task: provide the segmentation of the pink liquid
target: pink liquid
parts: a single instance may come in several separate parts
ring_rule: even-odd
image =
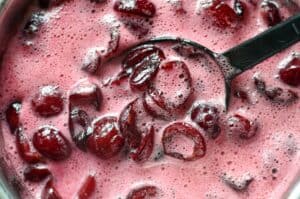
[[[188,162],[165,156],[156,162],[155,158],[162,148],[161,139],[163,129],[173,121],[186,121],[196,127],[203,135],[204,131],[192,122],[188,112],[179,115],[171,121],[154,120],[155,134],[155,145],[151,157],[144,163],[137,163],[129,159],[122,152],[108,160],[103,160],[90,153],[85,153],[77,149],[70,136],[68,126],[68,93],[75,83],[86,78],[100,86],[103,96],[100,111],[93,111],[92,116],[118,116],[127,104],[143,93],[131,90],[126,80],[119,86],[106,86],[105,82],[120,71],[121,60],[117,59],[103,64],[96,75],[90,75],[80,69],[85,53],[91,48],[98,47],[106,49],[110,38],[109,30],[113,24],[120,24],[121,37],[117,53],[137,43],[140,39],[123,25],[121,16],[113,10],[113,1],[97,4],[84,0],[67,2],[60,6],[46,11],[46,21],[32,41],[32,46],[24,46],[24,38],[20,32],[12,40],[3,61],[0,74],[2,111],[15,99],[22,99],[21,119],[26,130],[26,134],[30,139],[38,127],[48,124],[57,127],[72,144],[72,154],[67,160],[58,162],[48,160],[47,165],[54,177],[54,184],[63,199],[74,198],[84,179],[90,174],[94,175],[96,180],[96,189],[91,198],[103,199],[124,198],[134,188],[144,184],[151,184],[160,189],[160,198],[254,198],[281,198],[295,177],[299,169],[299,155],[300,105],[299,101],[288,106],[277,106],[266,100],[256,90],[253,83],[253,74],[259,74],[269,85],[290,88],[277,78],[279,63],[292,53],[300,51],[299,43],[265,61],[235,79],[232,86],[248,91],[250,102],[245,102],[233,97],[228,112],[221,115],[221,121],[225,122],[230,115],[237,113],[257,120],[259,128],[256,136],[248,140],[239,140],[228,136],[223,123],[221,134],[217,139],[213,140],[205,136],[207,150],[205,156],[197,160]],[[182,2],[186,13],[176,13],[172,1],[152,0],[157,10],[155,17],[151,19],[154,25],[149,25],[149,33],[141,39],[144,40],[157,36],[169,35],[187,38],[202,44],[213,51],[222,52],[268,28],[260,17],[258,9],[247,3],[248,12],[245,18],[236,28],[223,30],[214,26],[197,7],[196,2]],[[218,70],[208,71],[207,67],[197,65],[197,62],[180,57],[168,48],[162,47],[168,60],[184,60],[188,66],[193,79],[194,95],[193,101],[210,102],[223,109],[224,91],[222,77]],[[15,137],[10,133],[5,118],[1,122],[6,152],[5,159],[11,168],[10,179],[16,178],[22,182],[21,198],[39,198],[45,183],[23,182],[23,170],[27,164],[19,156],[16,148]],[[57,116],[46,118],[39,117],[32,109],[31,100],[40,87],[48,84],[57,85],[63,91],[65,104],[63,112]],[[245,191],[239,192],[232,189],[224,181],[224,172],[238,181],[250,175],[253,180]],[[281,11],[284,18],[291,15],[286,9],[282,7]],[[299,87],[291,89],[299,94]],[[194,103],[190,99],[189,106]]]

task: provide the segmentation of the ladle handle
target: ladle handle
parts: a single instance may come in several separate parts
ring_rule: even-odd
[[[261,62],[269,57],[294,44],[300,40],[300,14],[289,18],[285,21],[252,38],[229,50],[223,53],[224,56],[227,57],[232,66],[238,69],[242,72]]]

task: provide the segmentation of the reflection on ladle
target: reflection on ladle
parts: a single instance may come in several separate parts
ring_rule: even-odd
[[[142,45],[149,44],[169,42],[175,43],[179,43],[191,46],[210,56],[216,63],[219,67],[222,72],[224,78],[225,86],[225,108],[227,111],[229,104],[230,100],[231,88],[231,82],[236,76],[253,67],[259,63],[284,49],[285,49],[292,45],[300,40],[300,14],[295,16],[291,17],[285,21],[271,28],[248,40],[235,47],[234,47],[223,53],[216,53],[212,51],[198,43],[187,39],[176,37],[169,36],[159,37],[144,41],[124,52],[131,52],[131,50],[136,48]]]

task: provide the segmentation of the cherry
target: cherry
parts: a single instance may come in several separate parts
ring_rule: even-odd
[[[203,104],[199,104],[192,109],[191,114],[191,119],[203,129],[204,129],[210,138],[214,139],[218,137],[220,133],[221,129],[219,125],[219,112],[217,108],[211,105],[201,103]]]
[[[88,175],[78,191],[76,199],[86,199],[90,198],[94,191],[95,191],[96,185],[95,177],[91,175]]]
[[[82,104],[92,104],[95,106],[96,110],[100,110],[100,105],[102,100],[102,96],[100,88],[95,84],[87,80],[83,80],[74,85],[74,86],[71,91],[69,97],[71,107],[75,105]]]
[[[132,69],[131,70],[135,68],[146,58],[152,55],[157,55],[161,61],[162,60],[165,59],[165,56],[162,50],[159,48],[151,44],[146,44],[148,45],[143,45],[136,48],[128,53],[128,54],[124,59],[122,64],[122,68],[126,70],[128,69]]]
[[[214,0],[212,5],[207,9],[208,13],[213,19],[214,23],[218,26],[222,28],[232,27],[235,26],[238,20],[238,16],[234,10],[227,4],[222,0]]]
[[[156,97],[160,95],[154,92],[158,92],[157,91],[151,88],[144,93],[142,100],[143,98],[143,105],[145,110],[151,115],[156,118],[159,118],[164,120],[168,120],[172,117],[171,113],[167,110],[165,110],[166,108],[166,106],[162,98],[158,98]]]
[[[16,144],[19,154],[23,160],[29,163],[33,163],[44,162],[44,160],[43,158],[38,152],[34,151],[33,150],[30,145],[30,143],[24,132],[23,127],[19,127],[15,130],[16,138]]]
[[[8,123],[11,133],[14,134],[16,129],[21,126],[20,118],[20,114],[22,106],[21,102],[17,101],[14,101],[16,102],[11,103],[6,110],[5,114],[7,123]]]
[[[53,184],[53,180],[51,177],[47,182],[42,192],[41,199],[62,199],[62,198],[56,189]]]
[[[294,102],[299,98],[298,95],[298,94],[291,90],[285,90],[279,87],[267,87],[264,81],[258,77],[254,77],[254,83],[256,87],[257,90],[265,96],[265,97],[273,102],[283,104],[289,104]]]
[[[205,155],[206,151],[206,145],[205,141],[203,137],[200,133],[199,131],[189,124],[181,122],[176,122],[166,127],[163,132],[162,141],[164,152],[166,155],[179,159],[189,161],[195,160],[201,158]],[[193,146],[193,150],[192,154],[183,154],[178,150],[175,148],[183,141],[183,137],[184,137],[188,139],[194,143]]]
[[[144,135],[143,136],[141,139],[140,145],[135,149],[134,149],[130,152],[130,156],[134,161],[139,162],[147,160],[150,156],[153,150],[154,140],[154,130],[153,126],[151,126],[149,131]]]
[[[26,180],[34,182],[39,182],[43,180],[49,176],[51,175],[51,173],[47,167],[43,165],[30,165],[25,168],[24,173],[25,180]]]
[[[158,193],[157,187],[156,187],[152,185],[144,185],[144,186],[137,188],[133,190],[127,195],[126,199],[142,199],[155,198],[157,195],[157,191]]]
[[[254,121],[252,121],[247,118],[243,116],[238,114],[234,114],[234,115],[229,117],[227,121],[227,124],[230,132],[238,136],[243,139],[249,139],[255,136],[258,128],[257,123]]]
[[[151,2],[148,0],[116,0],[114,4],[114,10],[115,10],[122,13],[136,15],[146,17],[152,17],[155,15],[156,11],[155,5]]]
[[[88,137],[87,142],[88,149],[93,153],[99,157],[103,159],[108,159],[114,156],[119,153],[122,148],[124,144],[124,139],[120,132],[118,126],[117,119],[118,118],[109,116],[109,117],[100,118],[96,118],[92,123],[92,125],[93,133]]]
[[[71,149],[70,145],[68,141],[62,134],[59,130],[54,127],[50,126],[43,126],[38,129],[38,131],[34,133],[33,138],[33,144],[34,146],[41,154],[50,159],[58,161],[67,159],[70,155],[71,153]]]
[[[272,1],[268,1],[266,0],[262,2],[261,7],[261,15],[263,19],[268,26],[273,26],[281,22],[282,20],[282,18],[281,18],[278,6]]]
[[[145,60],[143,60],[137,67],[133,72],[130,78],[130,86],[133,88],[144,89],[150,82],[154,77],[156,74],[159,67],[160,62],[160,58],[155,54],[153,54],[143,59]]]
[[[28,36],[31,36],[35,34],[39,31],[40,27],[45,20],[44,17],[44,13],[42,12],[35,12],[37,13],[33,13],[26,23],[23,29],[23,33]]]
[[[122,66],[122,70],[117,76],[114,81],[118,82],[122,79],[131,75],[132,75],[131,79],[130,80],[131,86],[135,88],[141,88],[145,87],[153,77],[155,74],[161,61],[161,60],[165,59],[165,55],[161,49],[153,45],[142,45],[129,52],[127,56],[123,59]]]
[[[90,127],[90,119],[86,112],[78,108],[72,108],[72,109],[69,115],[69,128],[72,139],[78,148],[82,150],[82,151],[86,151],[86,143],[87,139],[91,132]]]
[[[151,121],[151,118],[147,117],[147,112],[143,109],[143,105],[142,101],[138,98],[128,104],[121,113],[119,119],[119,124],[121,132],[126,141],[129,148],[129,155],[134,161],[139,162],[147,160],[150,156],[153,150],[154,138],[154,129],[152,125],[149,125]]]
[[[39,89],[39,91],[34,97],[32,100],[32,105],[35,111],[36,112],[40,115],[46,117],[56,115],[60,113],[63,109],[64,103],[63,104],[62,94],[60,90],[59,90],[57,86],[49,85],[48,85]]]
[[[186,64],[182,61],[169,61],[162,64],[156,76],[153,81],[153,89],[156,91],[152,91],[151,94],[154,100],[160,104],[160,106],[166,110],[173,110],[178,108],[182,106],[188,99],[193,91],[192,85],[192,81],[190,73]]]
[[[138,99],[135,99],[135,100],[128,104],[123,110],[120,115],[119,120],[119,124],[120,130],[123,136],[126,140],[127,144],[132,148],[137,148],[139,145],[141,141],[142,137],[140,133],[138,132],[136,124],[137,114],[136,106]]]
[[[281,69],[279,72],[280,79],[285,83],[291,86],[299,86],[300,84],[300,58],[296,57],[294,57],[286,66],[286,67]]]
[[[95,73],[97,71],[101,64],[101,49],[97,48],[92,48],[90,49],[89,49],[83,59],[83,62],[81,68],[82,70],[87,72],[90,73]]]

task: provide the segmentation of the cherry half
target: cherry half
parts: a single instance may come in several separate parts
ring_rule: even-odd
[[[204,157],[204,156],[206,152],[206,145],[205,141],[203,137],[199,131],[189,124],[182,122],[178,122],[171,124],[164,129],[163,134],[162,141],[164,152],[166,155],[179,159],[189,161],[197,160],[198,159]],[[183,154],[177,150],[176,149],[178,146],[178,142],[181,142],[183,136],[193,142],[193,150],[191,154]]]
[[[50,159],[58,161],[67,159],[71,154],[71,149],[70,145],[68,141],[59,130],[51,126],[44,126],[39,128],[37,132],[34,133],[33,138],[33,144],[34,146],[41,154]]]
[[[127,195],[126,199],[145,199],[156,198],[158,190],[157,187],[156,187],[152,185],[146,185],[141,187],[140,187],[133,190]]]
[[[116,117],[108,116],[109,117],[100,118],[96,118],[92,123],[92,127],[93,131],[91,135],[88,137],[87,142],[87,146],[90,151],[99,157],[103,159],[108,159],[114,156],[119,153],[122,148],[124,144],[124,139],[119,130],[117,119]]]
[[[63,104],[62,94],[60,90],[59,90],[57,86],[49,85],[40,88],[38,93],[36,94],[32,100],[32,105],[35,111],[36,112],[40,115],[46,117],[56,115],[60,113],[63,109],[64,103]]]

